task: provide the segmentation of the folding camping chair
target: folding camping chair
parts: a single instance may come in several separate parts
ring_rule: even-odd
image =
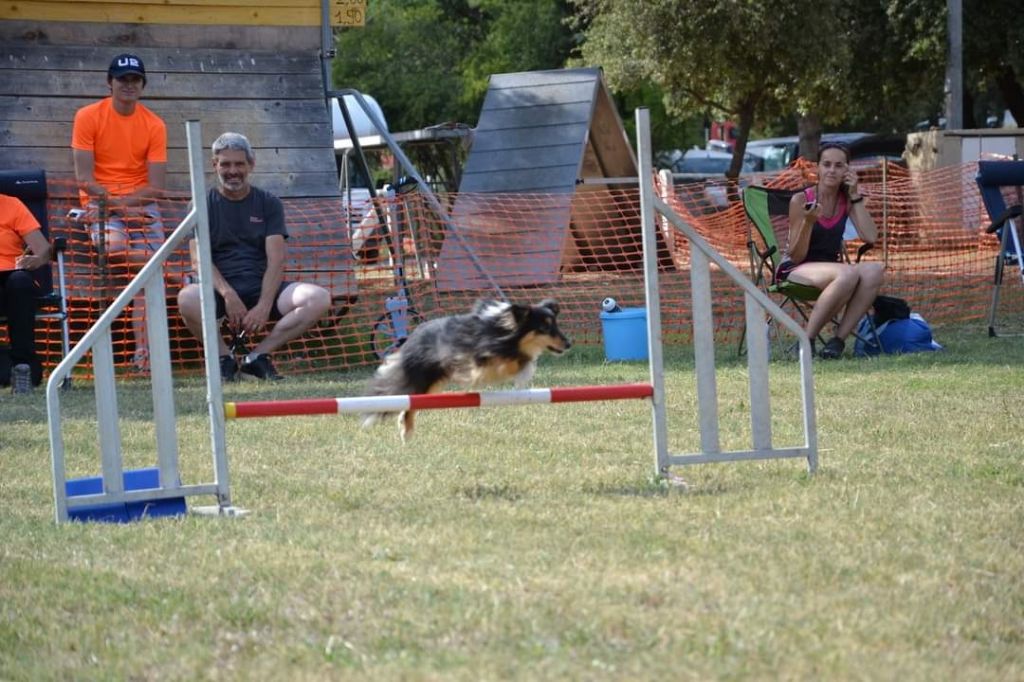
[[[52,240],[54,256],[57,266],[57,291],[54,290],[53,273],[51,265],[43,266],[34,271],[33,275],[38,287],[36,319],[56,319],[60,323],[61,337],[61,358],[69,353],[70,340],[65,279],[64,253],[66,249],[66,239],[62,237]],[[19,198],[33,214],[39,223],[44,236],[50,240],[47,207],[48,196],[45,171],[40,169],[31,170],[12,170],[0,171],[0,193]],[[6,323],[4,312],[0,309],[0,322]]]
[[[984,205],[992,222],[985,231],[996,234],[1000,240],[1000,248],[995,258],[993,291],[988,322],[989,337],[996,337],[996,319],[1005,268],[1016,265],[1024,286],[1024,254],[1022,250],[1020,231],[1023,199],[1021,187],[1024,183],[1024,161],[978,161],[979,170],[976,178]],[[1002,188],[1016,186],[1015,204],[1007,207]]]
[[[802,190],[777,189],[758,186],[749,186],[743,190],[742,197],[744,207],[748,220],[748,244],[751,272],[757,286],[769,294],[782,297],[781,308],[789,306],[796,310],[805,324],[809,318],[808,312],[821,293],[820,288],[787,280],[776,282],[774,275],[783,258],[778,237],[779,230],[788,231],[789,203],[792,196]],[[860,262],[864,254],[874,246],[866,242],[858,248],[855,262]],[[870,315],[867,315],[871,335],[870,342],[881,344]],[[750,223],[754,225],[764,246],[763,250],[759,249],[749,228]],[[743,352],[746,333],[745,327],[740,340],[739,352]],[[852,335],[866,342],[870,341],[854,331]],[[822,345],[826,342],[819,333],[818,340]],[[848,239],[852,236],[847,234],[843,237]]]

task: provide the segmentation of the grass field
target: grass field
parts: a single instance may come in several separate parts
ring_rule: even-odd
[[[709,465],[675,470],[688,486],[669,486],[653,477],[649,406],[643,401],[420,413],[416,439],[402,447],[391,425],[362,431],[352,416],[237,421],[227,425],[233,501],[253,514],[233,521],[188,516],[129,525],[54,524],[44,399],[0,398],[0,680],[224,679],[239,680],[325,679],[1024,680],[1024,338],[986,339],[980,325],[936,331],[944,353],[814,364],[821,468],[812,478],[802,460]],[[646,381],[645,365],[604,363],[598,348],[578,348],[563,358],[543,358],[536,386]],[[693,365],[684,349],[668,349],[666,380],[672,453],[697,449]],[[203,386],[190,379],[177,390],[183,470],[188,483],[210,480]],[[723,347],[718,378],[724,448],[749,448],[745,366]],[[82,382],[66,398],[65,436],[73,475],[98,474],[92,391]],[[127,464],[150,467],[155,459],[148,383],[128,383],[119,392]],[[360,395],[365,374],[290,380],[279,386],[229,385],[227,399]],[[799,440],[796,363],[773,364],[772,392],[777,445]]]

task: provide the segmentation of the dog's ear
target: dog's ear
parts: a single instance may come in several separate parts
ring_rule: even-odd
[[[560,313],[560,307],[556,300],[552,299],[545,299],[539,303],[537,307],[542,307],[546,308],[551,311],[552,314],[556,316]]]
[[[525,323],[529,316],[530,310],[527,306],[516,304],[511,304],[508,311],[515,323],[515,328],[518,328]]]

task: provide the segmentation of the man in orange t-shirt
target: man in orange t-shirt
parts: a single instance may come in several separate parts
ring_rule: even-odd
[[[41,376],[41,370],[35,354],[35,340],[36,284],[31,271],[49,264],[50,245],[42,233],[39,223],[29,210],[18,198],[0,194],[0,311],[6,316],[11,358],[13,392],[28,393]]]
[[[71,142],[75,172],[93,241],[99,243],[101,221],[104,226],[104,249],[107,256],[121,256],[136,269],[147,261],[164,240],[164,228],[156,201],[163,193],[166,179],[167,137],[164,121],[139,101],[146,84],[145,68],[141,59],[133,54],[120,54],[113,59],[108,69],[107,82],[112,96],[78,109],[75,116]],[[144,370],[148,364],[145,343],[144,298],[141,293],[135,300],[133,327],[136,346],[135,365]]]

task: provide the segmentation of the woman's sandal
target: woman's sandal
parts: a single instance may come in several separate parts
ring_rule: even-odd
[[[842,356],[845,349],[845,342],[841,339],[834,337],[827,341],[819,353],[819,357],[822,359],[838,359]]]

